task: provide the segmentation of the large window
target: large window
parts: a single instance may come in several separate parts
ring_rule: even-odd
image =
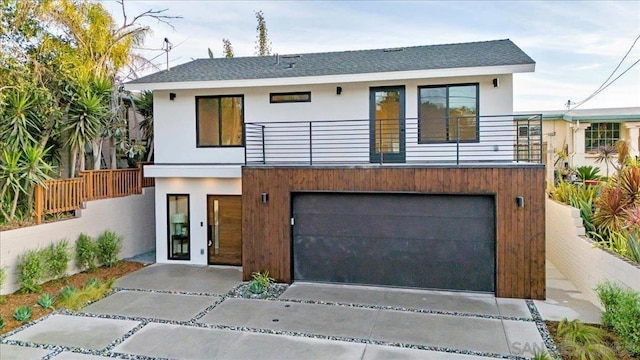
[[[461,85],[429,86],[419,88],[419,143],[466,142],[474,142],[479,141],[478,126],[478,84],[463,84]]]
[[[243,146],[243,96],[239,95],[235,96],[218,96],[196,97],[197,147],[203,147],[236,146]]]
[[[181,194],[167,194],[167,215],[168,237],[168,258],[172,260],[190,260],[189,210],[189,195]]]
[[[591,123],[591,126],[585,130],[585,152],[597,152],[600,147],[607,146],[613,147],[618,140],[620,140],[620,123]]]

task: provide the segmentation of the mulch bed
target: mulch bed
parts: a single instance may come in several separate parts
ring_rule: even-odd
[[[607,331],[608,335],[605,339],[605,345],[612,349],[616,354],[616,359],[627,360],[637,360],[637,357],[633,357],[620,346],[618,336],[609,329],[602,325],[596,324],[589,324],[603,329]],[[553,321],[545,321],[546,326],[550,333],[564,360],[573,360],[578,358],[566,353],[562,353],[560,342],[557,336],[557,327],[559,322]]]
[[[72,286],[78,289],[82,288],[89,278],[95,278],[102,282],[112,278],[118,278],[140,269],[146,266],[142,263],[127,261],[121,261],[115,266],[110,268],[104,267],[98,268],[95,272],[91,273],[86,272],[75,274],[65,278],[51,281],[42,285],[42,292],[38,294],[20,294],[16,293],[3,296],[5,300],[0,300],[0,315],[4,321],[4,326],[0,331],[0,335],[7,333],[23,325],[23,324],[13,318],[13,314],[18,307],[26,305],[31,307],[33,314],[30,321],[33,321],[46,315],[53,311],[50,309],[44,309],[37,305],[37,301],[40,296],[45,293],[55,296],[66,286]]]

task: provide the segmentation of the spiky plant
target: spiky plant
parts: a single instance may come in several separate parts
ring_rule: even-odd
[[[570,321],[565,318],[558,323],[557,330],[558,337],[560,337],[563,341],[565,340],[580,344],[595,343],[601,343],[606,335],[605,331],[599,328],[582,323],[580,320],[574,320]]]
[[[627,201],[626,201],[622,190],[617,187],[611,186],[607,186],[603,190],[600,196],[596,199],[595,206],[596,210],[593,217],[593,224],[600,229],[605,229],[611,231],[618,231],[623,228],[628,216],[625,211],[627,206]]]

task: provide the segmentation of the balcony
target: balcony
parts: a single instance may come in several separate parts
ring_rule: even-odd
[[[270,165],[305,166],[328,165],[369,164],[458,165],[504,164],[538,164],[543,163],[542,114],[524,115],[467,116],[420,123],[418,118],[371,120],[338,120],[259,122],[245,123],[245,164],[250,165]]]

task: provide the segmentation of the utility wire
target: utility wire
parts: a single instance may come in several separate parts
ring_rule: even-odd
[[[626,53],[615,68],[604,82],[589,96],[583,100],[575,104],[575,106],[569,110],[575,109],[588,101],[597,95],[602,91],[608,87],[619,78],[623,75],[640,61],[640,60],[637,61],[629,67],[621,74],[607,84],[607,83],[613,76],[620,67],[635,46],[637,42],[640,38],[639,34],[635,39],[630,47]]]

